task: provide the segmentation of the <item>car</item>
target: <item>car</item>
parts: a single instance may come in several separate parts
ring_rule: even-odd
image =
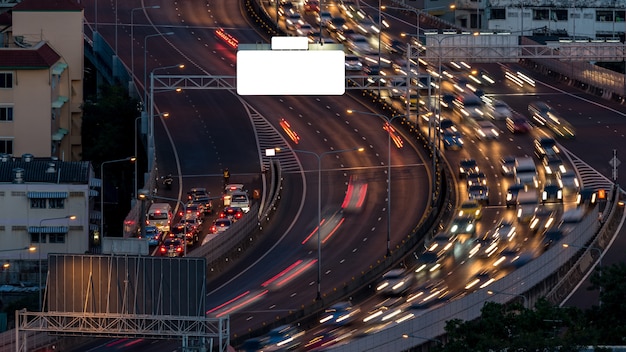
[[[180,223],[171,227],[170,235],[177,238],[186,240],[188,245],[192,246],[199,241],[199,233],[198,228],[188,225],[184,223]]]
[[[233,192],[242,191],[244,191],[244,185],[242,184],[229,184],[225,186],[225,187],[223,199],[223,203],[224,207],[230,206],[232,195]]]
[[[388,81],[388,87],[389,97],[394,98],[401,98],[406,92],[407,88],[407,81],[405,78],[401,77],[395,77]]]
[[[466,178],[468,174],[473,173],[478,173],[480,169],[475,159],[464,159],[460,161],[459,172],[459,177],[462,178]]]
[[[451,235],[446,233],[440,232],[435,235],[428,243],[429,244],[425,246],[428,252],[436,253],[438,258],[444,256],[452,250],[454,245],[454,242]]]
[[[147,225],[149,226],[145,226],[145,237],[148,241],[148,245],[150,246],[154,246],[158,245],[160,241],[162,236],[162,232],[155,226],[151,226]],[[139,232],[138,237],[138,238],[142,238],[140,233]]]
[[[491,118],[495,120],[504,120],[512,116],[512,111],[508,104],[501,100],[496,100],[487,105],[488,109],[488,113]]]
[[[183,240],[176,238],[166,238],[163,242],[158,249],[157,254],[161,256],[172,257],[180,257],[184,256],[185,250],[185,244]]]
[[[561,187],[557,184],[545,184],[542,193],[541,201],[543,205],[544,204],[549,202],[553,202],[562,203],[563,201],[563,192]]]
[[[475,122],[476,123],[474,128],[478,139],[483,140],[494,140],[498,139],[500,134],[498,129],[491,121],[485,120],[480,120]]]
[[[475,218],[470,215],[466,216],[458,216],[453,219],[448,230],[453,240],[460,243],[464,243],[472,238],[476,233],[476,229]]]
[[[231,194],[230,206],[233,207],[238,207],[242,209],[244,213],[247,213],[250,209],[250,199],[248,195],[247,191],[236,191]]]
[[[194,197],[201,196],[209,196],[209,192],[204,188],[196,187],[198,188],[193,188],[189,190],[187,194],[188,198],[188,200],[192,200]]]
[[[474,184],[468,187],[468,196],[470,200],[473,200],[484,203],[488,205],[489,203],[489,191],[487,186],[486,185],[478,184]]]
[[[477,172],[475,173],[471,173],[466,176],[466,180],[467,184],[468,187],[474,185],[482,185],[486,186],[487,184],[487,180],[486,175],[482,172]]]
[[[281,19],[282,18],[289,16],[291,14],[296,12],[296,8],[292,2],[286,2],[282,4],[281,5],[278,10],[278,13]]]
[[[298,13],[292,13],[287,16],[287,17],[285,21],[287,30],[297,30],[300,26],[304,24],[304,22],[300,14]]]
[[[517,230],[513,219],[508,217],[500,219],[493,232],[493,236],[505,241],[512,241],[516,234],[517,234]]]
[[[358,56],[346,54],[345,57],[345,67],[346,71],[360,71],[363,69],[363,65],[361,61]]]
[[[539,235],[543,235],[550,229],[555,225],[556,219],[556,211],[553,209],[544,206],[540,206],[537,210],[531,219],[529,224],[529,228],[533,234]]]
[[[375,52],[377,53],[371,45],[367,38],[363,35],[358,34],[354,34],[350,39],[349,43],[349,47],[352,52],[358,55],[363,55],[370,54]]]
[[[413,275],[411,273],[407,273],[404,269],[398,268],[400,269],[393,269],[385,273],[382,277],[382,281],[377,285],[376,290],[378,292],[385,295],[396,296],[401,295],[408,291],[411,287],[413,279]]]
[[[291,351],[302,345],[302,337],[306,334],[303,330],[297,327],[290,325],[283,325],[271,330],[266,336],[262,337],[262,342],[261,343],[263,347],[259,350],[266,351]]]
[[[578,194],[576,198],[576,202],[577,206],[581,206],[586,205],[592,206],[596,204],[597,200],[597,196],[598,192],[592,189],[584,188],[578,192]]]
[[[542,240],[542,246],[544,251],[548,250],[549,249],[556,243],[560,241],[564,236],[563,232],[561,230],[554,228],[547,230],[544,234]]]
[[[476,220],[480,220],[482,216],[482,205],[476,200],[469,200],[462,202],[458,209],[457,214],[458,217],[463,217],[470,216]]]
[[[525,186],[521,184],[512,184],[514,185],[510,185],[507,189],[506,200],[506,206],[507,208],[511,206],[513,206],[517,204],[517,197],[519,192],[524,190]]]
[[[334,304],[327,308],[326,308],[319,321],[322,325],[343,326],[348,325],[355,320],[357,315],[360,311],[360,309],[353,306],[350,301],[343,301]]]
[[[197,230],[199,230],[201,225],[203,221],[201,217],[197,216],[197,214],[195,213],[187,213],[181,218],[180,223],[183,223],[189,225],[187,226],[191,226]]]
[[[211,227],[210,232],[214,234],[216,234],[224,232],[229,229],[232,224],[232,220],[231,220],[227,218],[220,218],[222,219],[218,219],[214,220],[213,224]]]
[[[415,274],[420,276],[429,273],[434,273],[438,271],[442,266],[444,257],[439,256],[436,252],[428,250],[416,257]]]
[[[500,249],[501,245],[501,239],[495,232],[495,230],[491,230],[486,232],[483,236],[477,239],[477,245],[473,251],[475,256],[479,258],[488,258],[493,256]]]
[[[296,29],[296,34],[297,32],[298,36],[304,36],[304,37],[308,36],[312,33],[314,32],[314,28],[309,24],[307,23],[305,23],[301,25]]]
[[[304,8],[304,12],[307,13],[319,12],[320,10],[320,5],[319,1],[315,0],[305,0],[303,8]]]
[[[328,26],[328,24],[332,19],[333,18],[331,12],[327,11],[320,11],[316,16],[316,21],[318,24],[322,24],[324,26]]]
[[[501,168],[501,172],[503,176],[509,177],[513,177],[515,174],[515,160],[516,160],[515,156],[506,156],[500,159]]]
[[[185,216],[185,214],[195,214],[195,216],[199,217],[204,215],[204,204],[189,202],[191,203],[187,203],[185,207],[179,211],[179,216]]]
[[[225,207],[218,217],[223,218],[227,218],[233,221],[237,221],[243,217],[244,213],[242,209],[238,207]]]
[[[524,134],[529,132],[533,129],[531,125],[527,118],[515,112],[512,116],[506,118],[505,122],[507,128],[511,133],[516,134]]]
[[[461,133],[457,130],[447,129],[443,131],[443,136],[444,148],[450,150],[457,150],[463,148],[464,144]]]
[[[566,170],[565,172],[557,174],[557,181],[559,185],[563,190],[565,192],[570,191],[574,192],[578,192],[580,188],[580,184],[578,178],[576,174],[573,170]]]
[[[328,23],[327,22],[327,27],[330,31],[335,32],[342,32],[348,29],[348,26],[346,25],[346,21],[343,17],[339,16],[335,16],[337,17],[332,17]]]
[[[211,199],[207,194],[206,196],[202,195],[195,195],[192,200],[191,200],[186,204],[196,204],[199,208],[199,210],[203,213],[200,215],[209,215],[213,213],[213,204]]]
[[[537,158],[541,160],[547,157],[560,157],[560,150],[556,142],[553,138],[548,137],[536,138],[533,143],[534,147],[534,151]]]
[[[546,175],[557,175],[555,174],[566,172],[565,166],[562,160],[559,156],[554,155],[552,156],[545,156],[542,161],[544,166],[544,168]]]

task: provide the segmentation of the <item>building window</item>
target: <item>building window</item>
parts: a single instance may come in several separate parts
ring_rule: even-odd
[[[615,22],[624,22],[626,17],[626,11],[622,10],[616,10],[615,13]]]
[[[30,233],[31,237],[31,243],[35,244],[42,243],[46,243],[46,234],[44,233]]]
[[[613,22],[613,11],[596,11],[596,21],[601,22]]]
[[[4,106],[0,106],[0,121],[13,121],[13,107]]]
[[[51,209],[63,209],[64,207],[64,203],[65,199],[61,198],[50,198],[52,199],[48,199],[48,207]]]
[[[13,141],[11,140],[4,139],[0,139],[0,153],[13,154]]]
[[[551,18],[552,20],[561,21],[567,21],[567,10],[563,9],[559,9],[551,11]]]
[[[549,12],[551,12],[547,9],[533,9],[533,20],[548,20],[549,18]]]
[[[65,234],[59,233],[49,233],[51,234],[47,234],[49,239],[49,243],[65,243]]]
[[[503,8],[492,8],[491,11],[491,19],[494,20],[502,20],[506,19],[506,10]]]
[[[13,73],[9,72],[0,72],[0,88],[13,88]]]
[[[33,209],[45,209],[46,207],[46,199],[40,198],[31,198],[30,200],[31,206],[29,206]]]

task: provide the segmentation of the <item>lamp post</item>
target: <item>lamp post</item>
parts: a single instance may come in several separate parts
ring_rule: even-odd
[[[152,168],[154,144],[154,107],[155,107],[154,100],[154,72],[160,70],[164,70],[172,68],[177,68],[182,69],[186,66],[183,64],[174,65],[154,68],[150,73],[150,96],[147,102],[150,108],[148,118],[149,118],[148,125],[149,123],[148,134],[148,170],[151,170]],[[170,115],[167,112],[159,115],[166,117]]]
[[[442,344],[443,344],[441,340],[437,339],[419,336],[411,334],[402,334],[402,338],[404,339],[413,338],[426,340],[435,342],[441,345]]]
[[[172,201],[176,202],[182,206],[183,210],[183,215],[181,219],[182,220],[184,220],[186,212],[186,208],[187,208],[186,204],[181,201],[181,200],[177,199],[153,195],[149,197],[151,198],[163,200]],[[183,237],[184,247],[184,256],[188,255],[187,254],[187,237],[186,239],[187,233],[187,224],[185,221],[185,228]]]
[[[134,81],[134,13],[136,10],[155,9],[159,9],[161,5],[156,5],[152,6],[144,7],[139,7],[131,9],[131,75]]]
[[[370,112],[351,110],[347,110],[348,113],[358,113],[366,115],[376,116],[381,118],[385,120],[387,124],[388,144],[388,148],[387,159],[388,163],[387,168],[387,235],[386,254],[388,257],[391,253],[390,246],[391,220],[391,132],[390,128],[393,121],[394,120],[399,117],[403,117],[406,115],[397,115],[390,117],[380,114]]]
[[[170,36],[174,34],[174,32],[168,32],[164,33],[158,33],[144,36],[144,68],[143,77],[144,99],[144,106],[148,103],[147,100],[147,86],[146,88],[147,82],[147,40],[150,38],[162,36]]]
[[[466,36],[469,34],[457,34],[449,35],[434,33],[424,33],[429,35],[427,37],[436,40],[438,44],[438,60],[437,95],[435,107],[435,116],[432,117],[428,124],[433,124],[434,129],[433,134],[433,150],[432,165],[434,172],[436,169],[436,160],[439,153],[440,135],[440,128],[439,127],[441,120],[442,78],[442,42],[447,39],[460,36]],[[434,206],[436,199],[436,177],[433,177],[433,186],[432,203]],[[470,35],[478,36],[478,32],[475,32]],[[435,119],[437,119],[435,127]]]
[[[317,211],[318,215],[317,228],[318,265],[317,287],[317,291],[316,300],[320,302],[321,298],[321,169],[321,161],[324,156],[332,154],[336,154],[354,151],[363,151],[363,148],[353,148],[351,149],[333,150],[325,152],[319,154],[311,151],[294,149],[293,151],[295,152],[312,155],[317,158],[318,166],[318,207]]]
[[[499,294],[511,296],[520,297],[523,299],[523,304],[525,309],[529,309],[528,300],[526,296],[519,294],[509,293],[501,291],[492,290],[488,290],[487,293],[490,295]]]
[[[565,243],[561,245],[565,248],[573,248],[584,249],[593,250],[597,251],[598,255],[598,266],[602,268],[602,258],[603,254],[601,249],[597,247],[593,246],[581,246],[570,244]],[[599,304],[601,307],[602,303],[601,298],[602,290],[602,286],[599,286]],[[601,272],[603,271],[599,270],[598,273],[601,278]]]
[[[130,157],[108,161],[105,161],[100,164],[100,176],[101,184],[100,205],[101,217],[100,232],[102,237],[104,237],[104,180],[104,165],[112,163],[128,161],[135,162],[136,158],[134,157]]]
[[[42,284],[42,252],[43,252],[41,244],[42,244],[42,232],[39,232],[38,237],[38,242],[39,246],[38,251],[39,271],[38,275],[39,281],[39,312],[43,311],[43,307]],[[75,220],[77,216],[73,215],[69,215],[61,217],[45,218],[39,221],[39,230],[41,231],[42,224],[47,221],[59,220],[64,219]],[[30,250],[30,247],[25,248]]]

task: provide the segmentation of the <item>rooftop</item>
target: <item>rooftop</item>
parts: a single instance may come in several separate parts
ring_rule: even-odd
[[[0,48],[0,68],[7,69],[17,68],[18,69],[37,69],[48,68],[58,62],[61,56],[45,42],[39,42],[37,45],[26,48]]]
[[[23,1],[14,6],[12,10],[15,11],[82,11],[83,7],[78,4],[76,0],[23,0]]]
[[[0,158],[0,184],[5,183],[13,183],[15,176],[14,169],[23,169],[23,183],[51,183],[74,184],[87,184],[91,173],[90,162],[86,161],[74,161],[70,162],[57,160],[50,158],[35,158],[31,156],[30,161],[29,158],[24,158],[8,157],[5,155]]]

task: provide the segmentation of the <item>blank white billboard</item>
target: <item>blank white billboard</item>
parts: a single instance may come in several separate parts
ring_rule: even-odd
[[[345,91],[345,53],[340,50],[238,50],[237,55],[237,94],[242,95],[343,95]]]

